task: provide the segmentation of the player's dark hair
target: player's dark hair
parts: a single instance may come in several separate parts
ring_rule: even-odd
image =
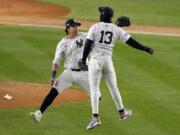
[[[111,23],[112,21],[111,20],[113,16],[113,9],[110,7],[98,7],[98,9],[100,13],[100,21],[102,22]]]
[[[65,32],[67,35],[69,34],[67,29],[66,27]]]

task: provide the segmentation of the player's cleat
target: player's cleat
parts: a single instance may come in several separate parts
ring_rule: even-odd
[[[100,125],[101,125],[101,123],[100,118],[93,118],[89,123],[87,127],[85,128],[88,130],[92,129]]]
[[[40,110],[38,110],[34,112],[30,112],[30,114],[29,115],[36,121],[34,122],[38,122],[39,123],[42,117],[42,114]]]
[[[128,118],[132,115],[132,110],[126,110],[126,108],[123,112],[119,112],[120,117],[119,120],[124,120]]]

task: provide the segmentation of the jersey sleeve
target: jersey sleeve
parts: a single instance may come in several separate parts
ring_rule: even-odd
[[[129,34],[121,28],[119,27],[117,27],[117,35],[120,40],[124,43],[131,37],[130,34]]]
[[[87,39],[92,40],[92,42],[94,38],[95,26],[94,24],[93,26],[91,26],[87,34]]]
[[[63,58],[64,58],[65,44],[63,40],[59,42],[56,48],[55,55],[53,62],[53,64],[61,65],[60,64],[60,63],[62,59]]]

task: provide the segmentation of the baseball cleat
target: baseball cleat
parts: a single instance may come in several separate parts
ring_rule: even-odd
[[[38,110],[34,112],[30,112],[30,114],[29,115],[36,121],[34,122],[38,122],[39,123],[42,117],[42,114],[40,110]]]
[[[100,125],[101,125],[101,123],[100,118],[93,118],[89,123],[87,127],[85,128],[88,130],[92,129]]]
[[[124,111],[119,113],[120,115],[119,121],[120,120],[124,120],[128,118],[132,115],[132,110],[124,110]]]

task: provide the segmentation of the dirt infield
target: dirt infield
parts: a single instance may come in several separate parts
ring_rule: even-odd
[[[60,26],[64,26],[65,20],[58,18],[61,16],[68,14],[70,11],[70,9],[53,4],[41,2],[39,2],[32,0],[0,0],[0,24],[28,24],[39,25]],[[149,34],[160,35],[165,35],[180,36],[180,28],[172,27],[153,26],[141,25],[132,25],[131,27],[125,28],[128,32],[137,33]],[[81,20],[79,20],[83,23],[81,28],[88,28],[93,24],[96,22],[92,22]]]
[[[0,0],[0,22],[15,23],[37,23],[35,24],[42,23],[51,23],[51,19],[52,20],[52,24],[54,19],[56,20],[59,16],[65,15],[69,13],[70,11],[70,9],[66,8],[61,6],[61,7],[54,4],[49,3],[39,2],[32,0]]]
[[[39,106],[42,102],[42,101],[49,91],[50,87],[50,85],[48,84],[40,84],[30,83],[26,83],[8,82],[10,83],[4,82],[0,82],[0,108],[7,108],[26,107],[30,107]],[[89,99],[88,98],[88,97],[84,91],[79,90],[71,88],[66,90],[59,95],[57,97],[53,103],[53,104],[58,105],[64,103],[69,103],[76,102]],[[8,100],[3,97],[7,94],[14,97],[13,98],[12,100]]]
[[[39,2],[31,0],[10,0],[4,1],[6,0],[0,0],[0,13],[1,17],[5,17],[9,18],[14,17],[34,18],[56,18],[56,17],[64,15],[69,13],[70,11],[69,9],[64,7],[60,7],[54,4]]]

